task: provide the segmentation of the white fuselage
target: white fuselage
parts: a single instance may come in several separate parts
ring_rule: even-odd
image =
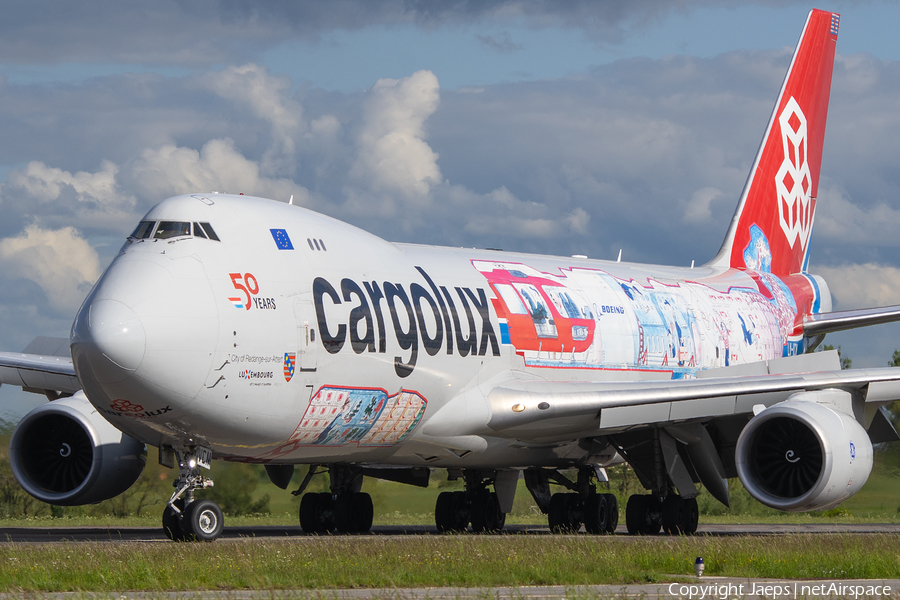
[[[295,206],[250,197],[212,194],[170,198],[149,211],[145,222],[210,223],[221,241],[190,235],[128,240],[85,302],[73,326],[73,360],[90,402],[116,426],[151,445],[205,443],[219,456],[238,460],[312,463],[357,462],[406,465],[509,464],[573,464],[587,452],[571,440],[530,448],[490,435],[490,408],[480,387],[511,379],[588,380],[689,378],[699,370],[770,359],[803,350],[795,326],[800,309],[788,286],[771,274],[729,270],[658,267],[580,259],[390,243],[344,223]]]

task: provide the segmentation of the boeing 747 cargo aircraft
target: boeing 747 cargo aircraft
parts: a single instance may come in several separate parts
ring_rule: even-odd
[[[466,490],[439,494],[434,519],[440,531],[502,530],[521,476],[555,533],[584,527],[593,534],[613,532],[619,517],[616,496],[596,490],[608,466],[627,461],[648,493],[629,497],[625,511],[629,533],[691,533],[698,527],[698,483],[728,505],[728,478],[738,477],[760,503],[789,512],[833,507],[860,489],[872,470],[873,443],[898,439],[882,407],[900,397],[900,369],[841,370],[836,352],[809,353],[828,332],[900,319],[900,306],[834,313],[826,281],[807,272],[839,16],[814,9],[808,18],[723,245],[709,264],[690,269],[562,257],[391,243],[345,223],[287,203],[239,195],[196,193],[165,199],[146,214],[83,303],[67,340],[39,338],[22,353],[0,353],[0,381],[47,395],[52,400],[24,417],[11,438],[10,458],[17,480],[35,498],[62,506],[91,503],[118,495],[135,482],[145,465],[145,444],[159,447],[160,463],[179,470],[176,488],[163,513],[163,526],[170,538],[212,540],[221,534],[224,520],[218,505],[193,494],[212,483],[204,471],[215,458],[263,464],[273,482],[286,489],[297,465],[312,465],[296,492],[302,494],[316,469],[330,473],[330,493],[304,493],[299,522],[306,532],[365,532],[371,528],[374,506],[360,487],[365,476],[425,486],[434,467],[464,481]],[[551,482],[569,490],[551,494]]]

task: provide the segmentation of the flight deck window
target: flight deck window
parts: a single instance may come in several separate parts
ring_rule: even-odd
[[[141,221],[137,227],[131,235],[131,237],[139,239],[145,239],[149,238],[152,232],[155,221]]]
[[[207,238],[207,236],[204,232],[200,224],[195,222],[194,224],[193,222],[193,228],[194,236],[196,237],[203,238]]]
[[[191,222],[186,222],[161,221],[158,226],[154,238],[157,239],[167,239],[182,236],[191,236]]]
[[[200,224],[207,237],[211,240],[216,241],[220,241],[219,237],[216,234],[210,224],[206,222],[199,223]]]

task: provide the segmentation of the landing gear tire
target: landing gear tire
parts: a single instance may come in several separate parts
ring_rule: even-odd
[[[371,529],[373,518],[373,505],[369,493],[345,493],[338,495],[334,503],[333,516],[335,531],[342,533],[366,533]]]
[[[552,495],[548,513],[548,522],[551,532],[556,533],[574,533],[578,531],[581,525],[581,510],[579,510],[579,497],[577,493],[558,493]]]
[[[181,527],[184,531],[188,539],[199,541],[214,541],[222,534],[224,527],[224,519],[221,509],[213,500],[201,499],[191,503],[186,507],[181,523]]]
[[[469,520],[469,511],[464,492],[442,492],[438,497],[435,510],[435,523],[439,532],[444,533],[459,533],[466,530]]]
[[[641,534],[641,521],[643,517],[643,496],[639,495],[630,495],[626,505],[626,525],[629,535],[637,535]]]
[[[619,507],[617,497],[613,494],[607,493],[602,495],[605,496],[607,501],[607,516],[608,514],[606,533],[611,534],[615,533],[619,520]]]
[[[674,494],[669,494],[662,503],[662,525],[665,532],[670,535],[678,535],[684,532],[685,528],[686,520],[685,502],[683,498]]]
[[[163,530],[168,538],[173,541],[180,542],[186,540],[186,535],[181,524],[184,508],[184,502],[182,498],[173,502],[181,513],[176,512],[171,506],[167,505],[163,512],[162,521]]]
[[[300,525],[304,532],[310,534],[322,534],[331,532],[334,528],[334,503],[331,494],[327,493],[307,493],[302,497],[299,511]]]
[[[696,498],[693,498],[684,500],[684,522],[683,533],[690,535],[696,533],[699,522],[699,510]]]
[[[591,534],[605,534],[609,532],[610,509],[607,494],[590,494],[585,501],[584,512],[584,522],[585,530]]]
[[[634,535],[654,535],[659,532],[661,525],[661,517],[659,508],[655,499],[652,495],[639,495],[635,494],[630,497],[626,506],[626,524],[629,534]]]
[[[486,532],[493,533],[499,532],[504,528],[506,515],[500,509],[499,501],[496,493],[483,490],[475,494],[470,507],[470,516],[473,532],[478,533]]]

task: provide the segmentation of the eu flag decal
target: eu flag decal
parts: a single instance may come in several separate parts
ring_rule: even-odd
[[[290,239],[285,229],[270,229],[270,231],[278,249],[283,250],[293,250],[294,248]]]

